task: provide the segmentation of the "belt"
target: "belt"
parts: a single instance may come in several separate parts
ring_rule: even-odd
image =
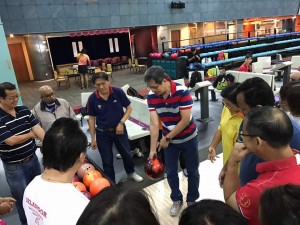
[[[25,158],[20,161],[16,162],[5,162],[8,164],[20,164],[29,162],[33,157],[35,155],[33,154]]]
[[[116,130],[116,128],[108,128],[104,129],[96,128],[97,131],[102,132],[115,132]]]

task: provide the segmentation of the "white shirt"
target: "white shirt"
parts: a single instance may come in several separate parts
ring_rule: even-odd
[[[27,186],[24,193],[23,202],[23,206],[26,216],[28,225],[75,225],[78,219],[85,208],[90,201],[78,190],[70,183],[61,183],[49,182],[42,179],[41,176],[36,176],[32,182]]]

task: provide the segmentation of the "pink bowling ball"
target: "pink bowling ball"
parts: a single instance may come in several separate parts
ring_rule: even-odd
[[[154,58],[154,53],[150,53],[149,56],[152,58]]]
[[[4,220],[0,219],[0,225],[7,225],[7,224]]]
[[[171,54],[170,58],[174,59],[178,57],[178,54],[176,53],[172,53],[174,54]]]
[[[80,180],[82,180],[85,173],[90,170],[94,170],[95,168],[92,164],[88,163],[84,163],[79,169],[77,172],[77,175]]]

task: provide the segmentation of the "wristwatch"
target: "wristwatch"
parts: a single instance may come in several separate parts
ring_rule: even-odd
[[[123,125],[126,124],[122,121],[120,121],[119,124]]]
[[[167,136],[166,137],[166,141],[169,142],[171,141],[171,138]]]

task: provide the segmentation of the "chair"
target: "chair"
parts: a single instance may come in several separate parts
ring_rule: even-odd
[[[67,90],[70,86],[70,82],[68,77],[59,75],[56,70],[55,72],[54,70],[54,77],[57,84],[57,90],[60,90],[61,84],[64,83],[65,83],[66,87]]]
[[[95,68],[94,72],[95,70],[95,73],[100,73],[102,71],[101,68]]]
[[[132,63],[132,59],[130,57],[128,60],[128,66],[130,70],[130,74],[132,70],[136,70],[136,68],[135,64]]]
[[[82,127],[83,125],[83,119],[88,120],[89,118],[90,117],[82,112],[86,111],[86,107],[89,96],[94,92],[83,92],[85,93],[81,93],[81,105],[80,114],[76,115],[76,119],[80,121]]]
[[[112,68],[112,64],[107,64],[107,67],[106,74],[111,77],[112,81],[113,80],[112,73],[113,72]]]
[[[141,65],[138,63],[138,59],[135,59],[135,62],[136,70],[139,70],[141,72],[145,71],[147,67],[146,65]]]

